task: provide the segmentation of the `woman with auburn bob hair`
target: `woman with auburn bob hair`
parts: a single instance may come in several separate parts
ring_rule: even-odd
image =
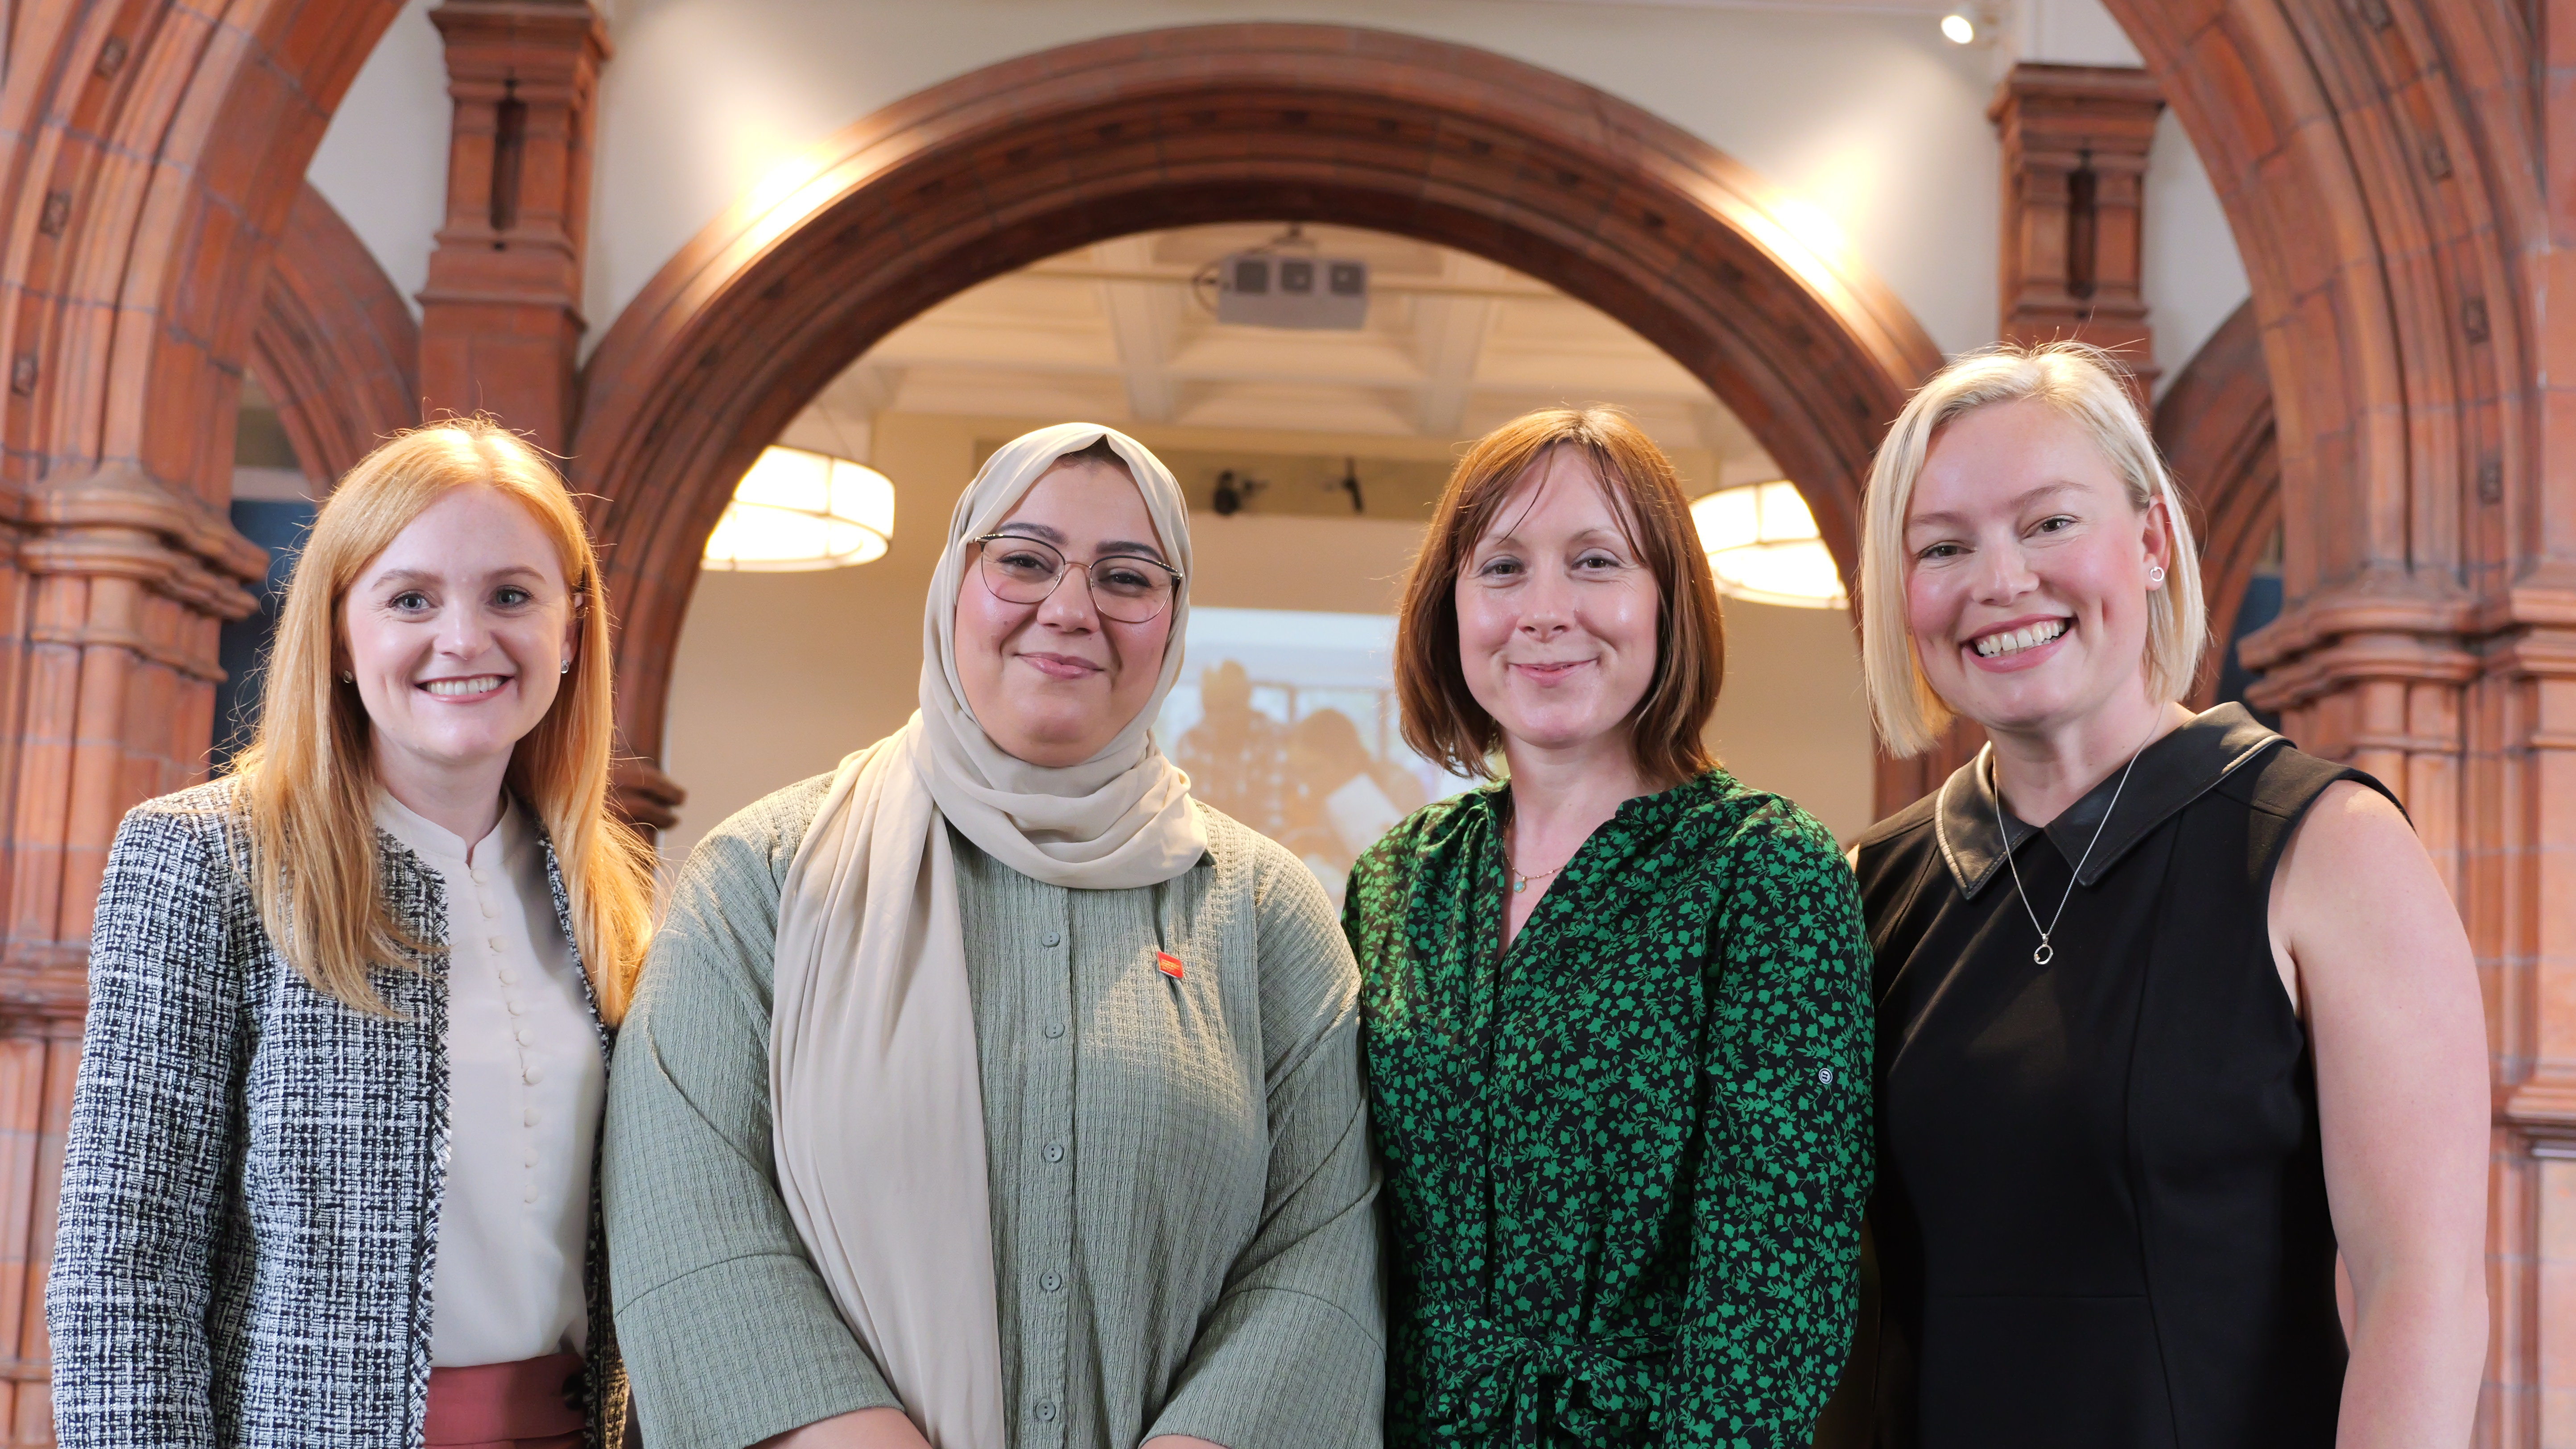
[[[612,744],[609,624],[591,544],[563,483],[535,449],[486,420],[468,418],[397,435],[354,467],[321,509],[284,599],[255,741],[227,778],[136,807],[117,833],[95,917],[87,1027],[72,1113],[47,1306],[56,1430],[64,1446],[473,1446],[557,1449],[621,1441],[626,1395],[609,1325],[592,1171],[613,1025],[624,1011],[649,924],[647,851],[605,806]]]
[[[2371,777],[2300,752],[2237,705],[2185,710],[2205,631],[2196,554],[2179,501],[2123,373],[2097,349],[2062,343],[1963,357],[1916,393],[1879,451],[1866,496],[1862,586],[1865,684],[1883,742],[1898,757],[1929,749],[1956,715],[1982,727],[1990,742],[1938,790],[1865,834],[1854,857],[1876,957],[1879,1183],[1870,1215],[1881,1289],[1846,1391],[1876,1423],[1851,1439],[1880,1445],[2234,1449],[2466,1444],[2486,1347],[2483,1234],[2489,1111],[2480,989],[2454,905],[2395,800]],[[2338,1248],[2353,1289],[2350,1329],[2337,1320]]]
[[[1532,412],[1478,441],[1452,473],[1404,592],[1396,658],[1406,740],[1457,773],[1499,782],[1414,812],[1353,866],[1343,919],[1361,966],[1365,1061],[1390,1205],[1390,1446],[1803,1446],[1843,1358],[1851,1323],[1859,1222],[1868,1184],[1866,948],[1850,878],[1830,834],[1788,800],[1746,787],[1718,767],[1702,737],[1723,677],[1722,626],[1713,580],[1671,463],[1622,413],[1596,408]]]

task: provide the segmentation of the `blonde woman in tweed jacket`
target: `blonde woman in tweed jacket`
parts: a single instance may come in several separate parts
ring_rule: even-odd
[[[611,696],[606,612],[590,543],[561,481],[533,448],[487,422],[467,419],[398,436],[356,466],[322,509],[285,599],[255,743],[229,778],[137,807],[117,834],[95,919],[87,1028],[71,1123],[48,1303],[57,1432],[64,1446],[566,1449],[623,1438],[624,1385],[608,1326],[592,1167],[610,1043],[649,924],[645,857],[635,836],[605,814]]]
[[[1357,1050],[1356,967],[1320,885],[1285,849],[1199,803],[1147,733],[1180,670],[1191,559],[1186,506],[1169,471],[1135,440],[1094,424],[1042,428],[999,449],[957,504],[925,609],[919,713],[898,733],[736,814],[699,845],[675,883],[612,1091],[604,1172],[618,1324],[651,1449],[1374,1449],[1384,1371],[1370,1159]]]

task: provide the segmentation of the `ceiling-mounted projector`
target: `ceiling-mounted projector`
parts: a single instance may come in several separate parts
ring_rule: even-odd
[[[1366,325],[1370,268],[1365,260],[1262,249],[1226,255],[1215,266],[1219,323],[1316,330],[1358,330]]]

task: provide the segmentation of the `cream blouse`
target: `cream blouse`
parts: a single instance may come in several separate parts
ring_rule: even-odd
[[[433,1300],[432,1366],[455,1367],[517,1361],[584,1347],[587,1322],[585,1275],[594,1148],[604,1101],[606,1070],[575,955],[555,916],[542,843],[515,803],[509,803],[492,832],[472,846],[379,791],[376,822],[444,879],[449,946],[447,1044],[450,1151],[439,1221]]]

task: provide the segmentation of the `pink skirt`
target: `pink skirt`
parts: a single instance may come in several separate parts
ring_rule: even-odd
[[[579,1449],[585,1424],[583,1358],[577,1353],[564,1353],[516,1362],[456,1368],[433,1368],[429,1383],[425,1444],[443,1449]]]

